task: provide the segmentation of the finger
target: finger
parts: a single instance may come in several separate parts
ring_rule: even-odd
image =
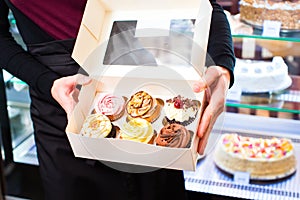
[[[205,73],[203,78],[205,81],[208,87],[209,87],[217,80],[218,80],[221,75],[221,71],[220,73],[217,66],[210,66],[206,71],[206,73]]]
[[[66,112],[68,116],[72,113],[74,109],[76,104],[77,104],[79,100],[78,99],[79,93],[80,91],[76,88],[69,94],[71,95],[67,95],[63,97],[66,99],[63,100],[64,104],[62,105],[64,105],[64,109]]]
[[[208,141],[209,136],[209,132],[207,132],[200,140],[198,144],[197,151],[200,155],[203,155]]]
[[[72,103],[68,104],[65,105],[67,106],[63,109],[65,110],[67,115],[67,119],[69,120],[71,115],[72,114],[76,104],[77,103],[73,101]]]
[[[221,74],[219,71],[217,66],[210,66],[206,71],[206,72],[202,78],[202,79],[197,82],[193,85],[193,91],[197,93],[202,91],[209,87],[218,79]]]
[[[90,77],[80,74],[78,74],[74,76],[75,82],[76,84],[81,85],[86,85],[90,83],[91,83],[92,79]]]
[[[78,98],[80,92],[79,89],[75,88],[72,94],[72,98],[74,99],[74,102],[78,103],[79,99]]]
[[[198,152],[201,156],[204,153],[209,137],[212,130],[217,119],[218,113],[216,117],[216,115],[211,115],[210,121],[209,121],[207,125],[205,125],[205,129],[200,130],[202,131],[202,136],[198,144]]]
[[[200,80],[193,85],[193,91],[197,93],[201,92],[207,88],[207,85],[205,79],[201,79],[203,80]]]
[[[204,133],[208,131],[207,130],[211,121],[213,115],[210,111],[209,105],[204,111],[204,112],[201,118],[197,132],[198,137],[203,137]]]
[[[76,104],[76,102],[72,99],[68,100],[70,101],[64,103],[63,106],[63,108],[66,112],[68,116],[71,114],[74,109],[74,108]]]

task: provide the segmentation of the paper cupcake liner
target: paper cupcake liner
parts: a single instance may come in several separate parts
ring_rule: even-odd
[[[165,125],[167,123],[171,123],[169,124],[175,123],[180,124],[184,126],[187,126],[192,123],[195,119],[195,117],[189,117],[189,119],[185,121],[181,122],[180,121],[176,121],[175,119],[170,120],[166,115],[164,118],[163,124]]]

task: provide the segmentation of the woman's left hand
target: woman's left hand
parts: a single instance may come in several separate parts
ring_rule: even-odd
[[[199,125],[198,129],[197,134],[201,139],[198,146],[198,153],[203,154],[207,141],[209,134],[213,127],[218,117],[225,109],[225,105],[226,97],[230,82],[230,75],[229,71],[225,68],[220,66],[209,66],[206,71],[202,81],[197,82],[194,86],[194,92],[200,92],[205,90],[207,98],[207,105],[204,111],[201,119]]]

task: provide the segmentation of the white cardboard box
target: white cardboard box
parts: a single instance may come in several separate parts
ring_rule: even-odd
[[[203,103],[205,93],[194,93],[191,86],[201,78],[204,67],[212,8],[208,0],[154,0],[150,1],[140,0],[88,0],[72,56],[94,80],[92,84],[82,87],[79,97],[79,101],[75,108],[67,127],[66,132],[75,156],[99,160],[155,167],[190,170],[195,170],[197,159],[197,146],[200,140],[196,135],[197,126],[200,120],[203,108],[202,104],[195,120],[189,125],[188,129],[193,131],[193,137],[189,148],[171,148],[112,138],[91,138],[82,136],[80,132],[85,118],[90,114],[92,105],[97,92],[107,92],[129,97],[137,91],[144,90],[154,97],[164,100],[174,97],[178,94],[192,99],[196,99]],[[156,63],[137,64],[133,65],[111,64],[114,60],[104,64],[106,50],[109,45],[111,31],[113,26],[124,21],[136,24],[134,30],[129,32],[134,33],[134,41],[137,37],[143,48],[154,55]],[[188,38],[181,33],[174,33],[170,20],[181,20],[185,23],[187,19],[195,19],[192,36]],[[122,53],[122,46],[124,41],[123,32],[112,41],[116,43],[118,51]],[[162,124],[163,112],[153,125],[157,130]],[[187,40],[190,46],[183,46]],[[173,43],[170,35],[175,38]],[[130,41],[125,44],[132,45]],[[165,49],[164,44],[168,45]],[[187,56],[183,55],[188,52]]]

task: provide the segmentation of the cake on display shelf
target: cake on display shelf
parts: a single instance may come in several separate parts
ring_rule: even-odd
[[[281,21],[281,29],[290,30],[295,30],[300,29],[300,0],[240,0],[240,19],[252,25],[258,26],[262,26],[265,20],[277,21]]]
[[[262,138],[247,137],[232,133],[227,133],[222,136],[215,150],[214,159],[215,163],[218,167],[226,172],[233,174],[236,172],[248,172],[250,175],[250,179],[265,180],[271,180],[283,178],[293,174],[296,170],[296,159],[293,144],[289,139],[275,137],[266,139]]]
[[[288,68],[282,57],[277,56],[273,57],[272,61],[256,61],[244,59],[237,59],[236,62],[234,74],[235,76],[235,86],[239,87],[242,92],[258,93],[261,92],[270,92],[279,91],[285,89],[291,85],[292,81],[288,73]]]

